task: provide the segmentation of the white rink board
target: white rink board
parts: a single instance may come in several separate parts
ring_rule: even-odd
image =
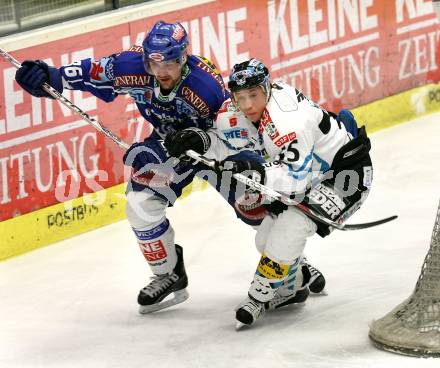
[[[184,246],[190,297],[185,303],[152,315],[138,315],[136,300],[138,290],[145,285],[149,273],[127,222],[123,221],[4,262],[0,263],[0,367],[16,368],[58,367],[211,367],[296,367],[373,368],[439,367],[439,360],[410,358],[376,350],[368,339],[368,322],[383,315],[409,295],[415,285],[428,247],[440,193],[440,152],[438,141],[440,134],[440,113],[376,133],[372,137],[372,155],[375,168],[373,190],[364,207],[350,222],[363,222],[395,214],[399,214],[399,219],[387,225],[368,230],[352,232],[336,232],[324,239],[315,236],[306,247],[309,260],[325,273],[328,296],[310,297],[304,307],[288,307],[269,314],[252,328],[236,332],[234,328],[234,308],[245,296],[259,257],[253,245],[254,231],[235,219],[231,208],[212,190],[200,192],[178,203],[169,213],[177,235],[177,242]]]

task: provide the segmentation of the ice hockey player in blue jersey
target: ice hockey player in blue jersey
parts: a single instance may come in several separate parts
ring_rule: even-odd
[[[169,158],[162,141],[169,132],[189,128],[205,130],[211,127],[217,111],[229,95],[219,72],[214,65],[204,58],[187,54],[188,38],[185,30],[180,23],[167,23],[160,21],[154,25],[141,46],[133,46],[127,51],[104,57],[99,60],[85,59],[56,69],[42,61],[25,61],[16,74],[16,80],[24,90],[37,97],[51,97],[41,88],[45,81],[61,93],[65,89],[86,91],[107,102],[111,102],[120,95],[130,95],[134,100],[142,116],[155,127],[150,137],[141,142],[133,144],[124,156],[124,163],[134,169],[127,191],[127,216],[135,234],[142,252],[155,276],[150,284],[141,290],[138,297],[141,313],[151,312],[185,300],[188,295],[186,291],[187,277],[183,262],[182,248],[174,243],[174,231],[166,216],[166,208],[180,196],[184,187],[191,183],[197,171],[197,167],[183,163],[172,168],[172,174],[180,179],[172,183],[166,174],[143,169],[147,166],[166,162]],[[170,294],[175,294],[171,301],[161,302]]]
[[[177,157],[184,157],[186,150],[192,149],[218,162],[217,167],[220,172],[230,171],[250,176],[255,180],[304,204],[325,217],[334,221],[347,219],[359,208],[368,195],[372,179],[372,167],[369,151],[371,146],[364,127],[358,129],[352,114],[347,110],[342,110],[338,116],[323,109],[294,88],[281,82],[271,83],[267,67],[255,58],[233,66],[228,85],[232,95],[230,100],[225,101],[217,116],[214,127],[205,132],[183,131],[172,133],[167,139],[175,143],[169,147],[169,153]],[[266,202],[268,213],[257,230],[256,247],[262,255],[248,292],[248,296],[236,309],[236,319],[240,325],[250,325],[263,316],[266,310],[307,299],[310,274],[303,272],[303,252],[307,238],[316,233],[324,237],[330,233],[329,227],[311,219],[294,206],[287,206],[278,202]],[[256,161],[238,160],[231,162],[228,157],[244,150],[259,153],[267,159],[263,165]],[[234,131],[241,132],[239,137]]]

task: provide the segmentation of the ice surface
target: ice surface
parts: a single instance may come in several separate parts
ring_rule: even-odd
[[[174,367],[211,368],[278,367],[328,367],[373,368],[439,367],[440,360],[410,358],[377,350],[368,340],[368,322],[381,317],[410,294],[416,283],[429,243],[440,192],[440,114],[435,114],[372,135],[372,156],[375,167],[373,189],[365,205],[349,222],[364,222],[398,213],[399,219],[389,224],[367,230],[348,232],[336,231],[325,239],[313,237],[306,247],[308,259],[326,275],[328,296],[310,297],[304,307],[288,307],[268,314],[252,328],[236,332],[233,308],[245,297],[259,257],[253,243],[254,231],[235,219],[232,209],[212,190],[198,193],[178,203],[169,213],[179,244],[183,245],[189,282],[190,298],[182,304],[151,315],[138,315],[136,301],[138,290],[146,284],[149,272],[127,222],[123,221],[4,262],[0,263],[0,367],[76,367]]]

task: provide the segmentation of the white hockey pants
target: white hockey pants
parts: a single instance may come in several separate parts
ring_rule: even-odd
[[[127,218],[137,238],[140,248],[152,271],[156,275],[160,275],[172,272],[177,262],[177,255],[174,240],[174,231],[166,216],[167,201],[151,193],[128,191],[126,211]]]

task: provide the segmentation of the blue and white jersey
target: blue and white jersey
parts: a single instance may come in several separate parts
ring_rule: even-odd
[[[190,55],[182,70],[182,79],[168,95],[162,95],[157,80],[145,71],[143,60],[142,47],[134,46],[128,51],[104,57],[99,60],[85,59],[60,68],[64,88],[68,89],[86,91],[107,102],[111,102],[119,95],[130,95],[134,100],[142,116],[153,125],[156,133],[163,139],[170,132],[184,129],[190,127],[197,127],[206,130],[212,126],[217,112],[222,104],[229,96],[221,76],[213,64],[201,57]]]
[[[227,100],[219,111],[213,128],[208,131],[211,139],[211,146],[205,155],[210,158],[214,158],[220,161],[243,150],[258,152],[265,160],[266,185],[278,191],[288,195],[303,192],[310,188],[322,178],[324,173],[329,170],[337,151],[351,139],[344,126],[316,104],[308,99],[300,92],[294,88],[284,83],[278,83],[273,86],[270,98],[260,120],[258,125],[253,123],[241,112],[237,110],[231,100]]]

